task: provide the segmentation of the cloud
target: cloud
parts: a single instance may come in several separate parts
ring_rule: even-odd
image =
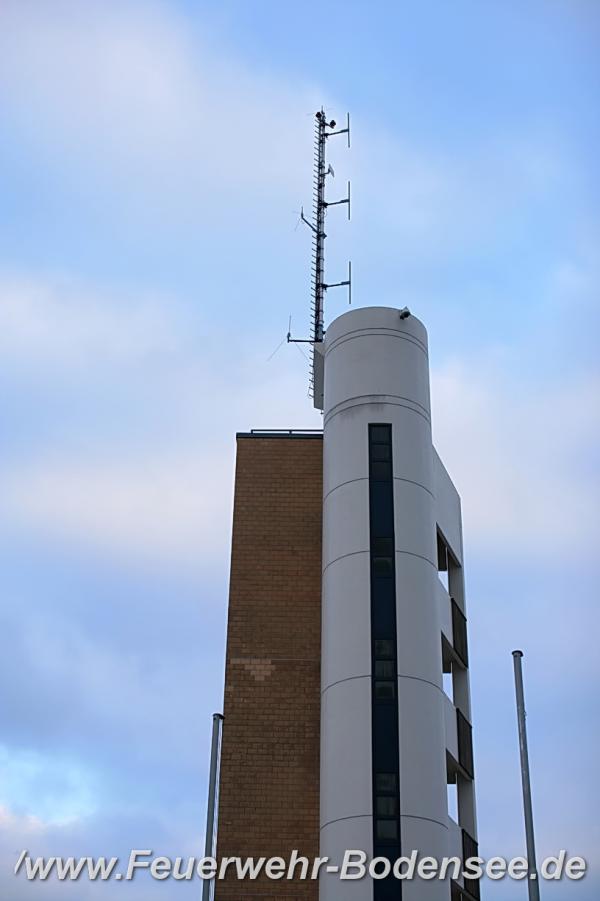
[[[14,750],[0,745],[0,778],[1,788],[0,804],[27,811],[27,815],[19,817],[19,825],[33,832],[40,832],[49,825],[65,825],[93,812],[95,806],[94,791],[90,781],[90,775],[82,770],[81,765],[72,761],[48,758],[35,751]],[[7,811],[7,807],[0,807],[0,823],[8,824],[8,812],[3,819],[2,810]]]
[[[6,748],[0,756],[1,768],[7,779],[0,800],[54,823],[65,823],[103,809],[108,801],[124,809],[144,806],[149,799],[177,795],[181,804],[185,797],[167,775],[172,759],[177,759],[179,772],[193,772],[196,777],[204,775],[197,756],[198,743],[209,728],[211,706],[221,694],[217,651],[206,650],[194,659],[195,637],[202,630],[206,637],[221,642],[224,607],[209,596],[205,581],[202,596],[187,594],[170,602],[164,593],[150,591],[141,578],[133,586],[143,597],[121,597],[118,604],[101,590],[83,597],[73,587],[71,597],[51,615],[45,609],[49,602],[42,593],[29,601],[36,618],[26,637],[19,634],[17,617],[5,618],[4,627],[15,645],[1,667],[7,674],[19,659],[27,662],[31,681],[20,687],[19,696],[27,708],[27,717],[7,698]],[[190,717],[189,702],[199,683],[205,684],[205,693]],[[107,620],[87,608],[93,603],[103,603]],[[38,748],[29,748],[32,731],[37,736]]]
[[[194,319],[182,305],[143,296],[103,291],[74,280],[13,275],[0,277],[0,344],[3,372],[10,376],[20,399],[12,414],[14,451],[5,447],[1,483],[3,522],[11,531],[38,535],[82,550],[95,548],[112,556],[147,562],[182,563],[197,567],[225,553],[230,532],[235,432],[255,425],[267,427],[319,426],[320,420],[306,396],[308,363],[288,346],[267,363],[270,346],[248,347],[246,335],[228,336],[216,325],[212,341],[207,342],[201,314]],[[37,422],[36,441],[20,442],[14,435]],[[7,410],[13,405],[12,395],[2,399]],[[21,410],[30,410],[26,422]]]
[[[594,371],[566,377],[556,374],[544,380],[531,379],[526,388],[511,375],[511,356],[493,360],[493,354],[485,359],[481,356],[450,362],[433,373],[433,417],[437,446],[462,495],[464,523],[470,546],[502,553],[538,554],[552,558],[560,547],[562,554],[588,555],[598,538],[598,485],[593,459],[600,447],[600,426],[595,403],[600,387],[600,377]]]
[[[173,2],[7,2],[0,11],[0,80],[4,125],[23,179],[15,190],[33,193],[22,248],[36,263],[0,273],[0,340],[3,412],[8,414],[0,490],[3,532],[12,535],[3,563],[7,603],[2,614],[5,730],[10,759],[20,764],[19,790],[0,814],[0,836],[9,874],[16,843],[39,839],[40,853],[114,852],[138,842],[183,853],[198,847],[211,713],[220,699],[235,429],[321,425],[306,398],[306,366],[295,347],[282,349],[268,366],[265,361],[283,336],[289,308],[305,310],[308,236],[293,235],[292,209],[310,197],[311,114],[326,97],[307,81],[243,62]],[[506,746],[514,728],[512,686],[505,659],[516,635],[529,651],[532,749],[553,747],[536,770],[548,785],[572,771],[593,775],[593,763],[580,751],[591,746],[588,693],[596,668],[589,648],[594,612],[580,562],[593,560],[597,377],[580,344],[593,338],[590,322],[597,294],[596,235],[580,240],[589,205],[579,188],[586,177],[544,123],[515,121],[482,139],[478,121],[433,139],[367,101],[353,112],[353,152],[331,143],[338,193],[351,169],[355,220],[350,227],[332,210],[328,266],[343,273],[349,247],[356,276],[355,301],[410,305],[453,352],[435,363],[432,388],[436,444],[463,497],[470,599],[475,725],[483,840],[492,854],[513,838],[521,816],[515,743],[508,768]],[[593,814],[576,781],[565,778],[559,801],[567,812],[557,826],[550,792],[540,839],[548,846],[567,835],[587,851]],[[81,818],[53,827],[41,815],[70,817],[32,797],[38,779],[62,787]],[[90,817],[74,803],[81,784],[98,808]],[[75,768],[81,778],[62,782],[52,760]],[[38,887],[16,886],[7,879],[10,898],[28,898]],[[36,755],[36,778],[23,779],[23,759]],[[106,889],[81,885],[73,893],[87,899]],[[446,265],[461,259],[469,264],[458,274]],[[327,316],[343,306],[332,294]],[[42,258],[56,271],[35,270]]]
[[[111,207],[114,228],[129,235],[188,234],[193,228],[199,250],[210,245],[215,233],[243,234],[246,245],[261,239],[255,224],[293,224],[291,209],[310,199],[312,140],[310,116],[323,102],[339,116],[345,112],[340,98],[327,97],[327,90],[307,79],[293,81],[267,68],[248,67],[226,47],[217,46],[209,26],[192,23],[172,4],[127,2],[31,4],[14,2],[6,3],[0,42],[0,82],[11,127],[56,172],[62,185],[75,183],[74,202]],[[353,151],[349,156],[333,141],[329,149],[333,159],[341,153],[341,178],[352,171],[356,221],[343,243],[350,248],[359,281],[364,270],[364,290],[378,271],[391,276],[399,259],[405,267],[426,257],[437,260],[487,247],[530,207],[549,194],[571,170],[562,147],[544,129],[532,124],[529,134],[466,142],[456,151],[442,150],[425,139],[399,137],[366,108],[355,115]],[[338,216],[333,211],[329,225],[335,232]]]
[[[141,297],[107,292],[66,277],[39,278],[26,273],[0,272],[0,348],[4,367],[10,364],[20,367],[32,365],[48,372],[67,369],[71,372],[92,366],[113,365],[119,361],[127,363],[158,353],[172,351],[181,341],[181,332],[175,330],[176,320],[168,311],[168,302],[159,298]]]
[[[21,816],[14,813],[6,806],[0,804],[0,832],[9,831],[14,834],[19,834],[23,836],[37,835],[45,830],[46,824],[38,817],[29,814]]]
[[[559,546],[563,554],[588,555],[598,537],[598,487],[593,463],[600,436],[600,426],[594,412],[600,378],[588,374],[560,382],[551,382],[522,394],[501,369],[491,368],[479,360],[453,362],[433,373],[434,422],[437,445],[462,495],[465,526],[471,548],[553,556]],[[29,528],[85,546],[96,545],[114,554],[197,562],[224,552],[229,536],[233,474],[233,433],[237,422],[253,421],[259,395],[269,396],[269,386],[259,385],[237,397],[235,410],[219,418],[219,436],[201,429],[187,446],[162,447],[156,451],[138,444],[135,451],[124,449],[119,454],[63,457],[45,452],[42,458],[16,463],[5,469],[1,484],[4,511],[13,528]],[[285,426],[285,389],[277,392],[281,412],[275,417]],[[193,392],[188,389],[188,419],[193,419]],[[176,383],[170,389],[178,396]]]
[[[22,871],[17,878],[13,874],[13,869],[23,849],[27,849],[31,858],[56,856],[80,858],[88,856],[110,858],[114,856],[119,859],[118,870],[125,872],[132,844],[139,849],[152,848],[156,857],[165,854],[173,859],[177,856],[202,856],[201,835],[181,828],[181,809],[165,823],[153,819],[150,812],[142,820],[125,816],[98,816],[74,823],[59,826],[40,823],[31,817],[20,817],[8,808],[0,808],[0,869],[5,896],[12,901],[25,901],[42,896],[53,901],[61,901],[66,897],[88,901],[105,898],[110,890],[105,882],[99,880],[92,882],[83,876],[75,881],[59,881],[54,874],[42,883],[28,881]],[[140,873],[133,881],[120,883],[118,892],[131,901],[142,901],[149,897],[179,896],[197,897],[199,884],[198,880],[178,882],[170,879],[167,884],[153,880],[145,873]]]
[[[198,449],[198,456],[167,453],[157,457],[150,452],[141,452],[134,458],[92,462],[73,459],[41,460],[6,471],[2,479],[3,507],[15,530],[24,527],[56,539],[61,538],[74,546],[99,548],[112,554],[154,559],[203,562],[226,547],[229,531],[232,466],[230,459]]]
[[[195,342],[205,328],[201,317],[194,322],[182,305],[134,294],[104,293],[74,281],[13,276],[0,279],[0,315],[4,366],[30,367],[48,395],[80,397],[72,418],[75,429],[83,401],[95,397],[96,409],[85,414],[85,443],[46,438],[42,454],[34,448],[5,464],[1,485],[5,523],[81,547],[96,547],[111,555],[196,564],[226,552],[230,526],[235,431],[252,426],[321,425],[305,396],[306,362],[283,351],[270,363],[240,339],[221,335],[212,343]],[[539,370],[517,368],[515,350],[489,348],[487,354],[452,357],[432,371],[435,441],[463,497],[466,530],[471,546],[550,555],[558,542],[564,552],[587,553],[598,533],[597,492],[593,463],[600,436],[595,404],[600,378],[590,366],[563,376],[531,347],[523,354],[536,356]],[[589,294],[589,272],[566,262],[556,269],[556,309]],[[561,317],[553,315],[539,340],[554,353]]]
[[[62,427],[67,436],[86,401],[85,437],[44,444],[6,466],[2,484],[5,515],[17,527],[118,555],[188,562],[227,546],[233,466],[233,432],[246,424],[283,425],[318,425],[305,399],[296,370],[276,364],[267,374],[237,336],[226,334],[225,313],[214,313],[224,294],[203,292],[194,315],[180,299],[106,290],[74,280],[5,273],[0,280],[0,347],[7,366],[33,370],[50,396],[62,373],[61,391],[80,401]],[[68,178],[70,169],[83,174],[92,187],[120,199],[118,219],[140,213],[144,228],[161,231],[164,224],[152,205],[176,204],[178,228],[189,228],[181,203],[203,224],[197,239],[219,223],[234,232],[238,213],[248,220],[302,198],[312,133],[306,116],[319,102],[313,89],[251,69],[216,47],[172,6],[156,3],[30,4],[13,2],[5,6],[0,73],[8,109]],[[462,491],[467,523],[482,544],[547,549],[556,534],[573,548],[594,529],[593,501],[579,459],[589,437],[584,399],[592,392],[584,377],[572,385],[541,385],[529,402],[521,388],[478,360],[458,359],[434,373],[435,427],[440,451]],[[362,190],[356,200],[363,227],[356,229],[356,241],[379,277],[401,257],[458,252],[511,215],[516,199],[535,198],[561,180],[561,153],[532,135],[477,145],[461,155],[401,139],[359,114],[356,124],[360,137],[350,158]],[[566,262],[557,280],[565,291],[581,287],[575,267]],[[243,335],[244,341],[262,341],[257,328]],[[205,246],[206,271],[216,265]],[[381,227],[373,241],[373,216]]]
[[[355,173],[355,205],[360,242],[375,221],[379,230],[383,254],[390,253],[390,239],[393,235],[395,254],[403,258],[434,252],[438,263],[445,254],[454,255],[461,249],[468,249],[471,257],[499,248],[489,239],[500,238],[508,222],[531,211],[545,197],[562,185],[566,174],[564,149],[559,142],[549,142],[543,130],[532,127],[530,134],[511,134],[486,140],[479,139],[458,148],[436,146],[429,142],[393,132],[359,114],[355,129],[361,136],[352,150],[350,163]]]
[[[275,196],[301,185],[305,161],[310,159],[312,136],[304,118],[316,105],[315,90],[252,70],[211,46],[211,34],[199,32],[171,6],[157,2],[107,2],[39,4],[5,3],[0,44],[0,84],[4,85],[6,107],[24,136],[45,148],[46,158],[60,166],[65,178],[88,178],[93,170],[96,179],[84,189],[86,195],[98,188],[123,197],[121,215],[130,218],[133,205],[147,214],[150,188],[154,213],[149,224],[155,231],[170,225],[160,218],[168,211],[201,219],[210,214],[213,229],[219,221],[230,229],[234,197],[241,208],[244,197],[263,201],[254,208],[254,216],[261,216],[266,193]]]

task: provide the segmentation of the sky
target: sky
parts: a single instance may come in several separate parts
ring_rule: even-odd
[[[591,871],[582,882],[544,885],[544,899],[583,901],[599,898],[597,584],[599,420],[598,316],[600,207],[597,149],[600,127],[600,8],[596,0],[419,0],[288,4],[262,0],[1,0],[0,15],[0,555],[4,599],[0,609],[0,894],[8,900],[197,897],[198,883],[30,884],[11,875],[18,853],[127,855],[132,846],[170,855],[202,854],[211,715],[222,706],[235,432],[256,428],[319,428],[322,422],[307,396],[308,365],[300,347],[282,344],[291,315],[295,335],[308,331],[310,234],[298,226],[298,209],[310,205],[313,114],[322,104],[338,121],[351,112],[352,148],[329,142],[340,197],[352,178],[353,221],[332,210],[328,220],[327,275],[336,282],[353,260],[353,304],[407,306],[426,323],[430,338],[434,441],[463,498],[480,849],[485,856],[525,853],[511,650],[523,647],[538,858],[566,849],[589,859]],[[501,881],[483,886],[488,901],[521,900],[525,886]],[[343,292],[328,292],[326,321],[346,310]]]

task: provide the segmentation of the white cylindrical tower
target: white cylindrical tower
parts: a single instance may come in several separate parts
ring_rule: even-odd
[[[437,569],[427,333],[415,316],[402,317],[398,309],[371,307],[347,312],[329,325],[324,346],[324,465],[321,774],[321,853],[339,862],[348,848],[394,859],[414,851],[439,858],[446,854],[448,830],[440,617],[437,600]],[[397,883],[363,881],[343,882],[334,876],[321,879],[320,901],[379,901],[399,897]],[[448,882],[403,881],[402,901],[449,901]]]

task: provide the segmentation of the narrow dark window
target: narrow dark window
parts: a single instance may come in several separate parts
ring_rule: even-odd
[[[373,574],[376,576],[388,578],[392,578],[394,574],[394,564],[392,556],[386,557],[372,556]]]
[[[374,685],[375,688],[374,695],[377,701],[395,700],[396,695],[395,688],[395,681],[382,681],[376,679]]]
[[[384,444],[372,444],[371,458],[372,462],[379,461],[391,461],[391,449],[388,443]]]
[[[390,842],[395,843],[398,839],[398,824],[397,819],[378,819],[376,821],[376,838],[381,842],[389,843]],[[384,856],[379,854],[376,856]]]
[[[461,711],[457,709],[457,730],[458,744],[459,762],[469,777],[472,779],[474,774],[472,736],[472,729],[470,724]]]
[[[376,678],[382,678],[395,679],[396,675],[394,661],[387,659],[376,659],[375,662],[375,670],[374,670]]]
[[[372,461],[370,469],[371,477],[376,480],[381,481],[387,481],[391,480],[391,462],[387,461]]]
[[[395,659],[396,655],[395,642],[391,639],[375,639],[373,643],[374,644],[375,658],[377,660]]]
[[[381,535],[380,537],[374,537],[371,542],[371,549],[373,554],[382,557],[389,557],[393,556],[394,551],[392,538]]]
[[[376,799],[376,812],[377,816],[388,817],[396,817],[398,813],[397,798],[392,796],[386,796],[378,795]]]
[[[399,749],[397,683],[396,607],[393,479],[392,428],[387,424],[369,425],[369,490],[371,593],[372,689],[373,822],[374,856],[385,857],[393,862],[400,855],[399,782]],[[373,882],[373,901],[387,901],[392,898],[400,900],[402,884],[392,877]]]
[[[398,776],[394,773],[376,773],[376,777],[375,781],[377,793],[389,793],[393,794],[397,793],[398,787]]]
[[[390,437],[391,435],[391,425],[387,424],[381,425],[373,425],[370,426],[370,436],[371,446],[378,444],[383,444],[389,446],[391,445]]]

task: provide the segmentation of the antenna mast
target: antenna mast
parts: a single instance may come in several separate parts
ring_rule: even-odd
[[[347,113],[346,128],[336,129],[337,123],[332,119],[328,121],[323,108],[315,114],[313,209],[312,220],[306,217],[302,208],[299,218],[311,229],[313,236],[313,247],[311,293],[311,320],[310,339],[293,339],[289,332],[287,338],[288,342],[301,343],[311,343],[313,347],[310,381],[310,392],[317,402],[317,395],[323,390],[317,384],[320,355],[316,357],[318,352],[316,345],[322,344],[324,337],[324,294],[330,288],[347,286],[349,302],[351,304],[351,263],[348,264],[348,278],[337,283],[325,283],[324,243],[327,236],[325,230],[325,215],[328,207],[346,204],[348,221],[351,215],[350,181],[347,185],[347,197],[334,201],[326,201],[326,180],[328,175],[335,176],[332,166],[326,164],[326,150],[327,140],[333,136],[346,134],[348,147],[350,147],[350,119]]]

